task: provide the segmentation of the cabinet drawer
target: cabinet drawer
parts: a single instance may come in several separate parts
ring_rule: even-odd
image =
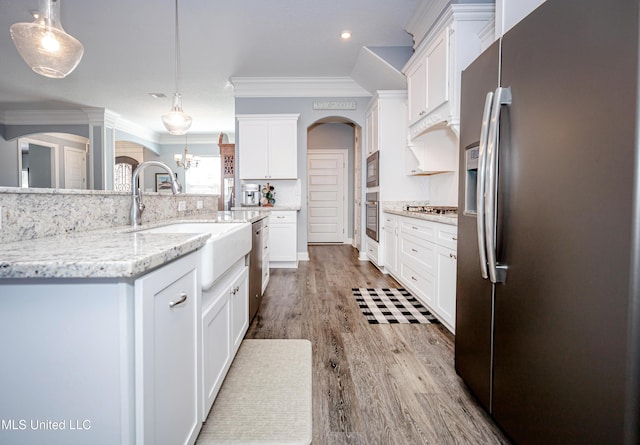
[[[433,275],[435,270],[435,246],[433,243],[425,241],[421,239],[413,237],[404,234],[400,239],[400,250],[402,261],[407,261],[412,263],[417,268],[424,273],[429,273]]]
[[[272,211],[270,217],[270,224],[292,223],[297,223],[296,215],[296,211]]]
[[[373,240],[367,237],[366,244],[366,248],[367,256],[375,265],[379,265],[380,264],[379,257],[379,244]]]
[[[403,260],[400,266],[401,270],[400,275],[404,284],[409,287],[411,291],[415,292],[417,296],[427,304],[432,304],[434,300],[434,292],[435,290],[434,275],[420,271],[408,262]]]
[[[435,241],[435,224],[431,222],[416,219],[408,218],[403,218],[401,222],[401,233],[411,235],[418,238],[428,241],[433,242]]]
[[[456,250],[457,246],[457,227],[452,225],[442,224],[437,223],[436,226],[436,238],[435,242],[440,245],[451,249]]]

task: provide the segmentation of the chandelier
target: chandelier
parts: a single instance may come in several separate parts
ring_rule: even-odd
[[[199,159],[195,157],[191,154],[189,154],[187,144],[187,139],[185,134],[185,145],[183,154],[179,153],[174,155],[174,160],[178,167],[182,167],[185,171],[192,167],[196,168],[199,163]]]

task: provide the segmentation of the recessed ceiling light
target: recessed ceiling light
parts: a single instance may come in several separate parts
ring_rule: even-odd
[[[154,98],[163,98],[168,97],[163,93],[147,93]]]
[[[341,33],[341,37],[343,40],[347,40],[351,38],[351,32],[347,30],[346,30]]]

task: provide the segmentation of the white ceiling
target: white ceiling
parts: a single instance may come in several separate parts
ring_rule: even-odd
[[[232,77],[329,77],[352,76],[362,47],[412,46],[412,38],[404,29],[420,0],[180,0],[181,89],[184,110],[194,118],[191,133],[234,133],[234,91],[228,80]],[[86,52],[79,66],[66,79],[47,79],[32,72],[21,59],[9,35],[9,26],[16,22],[33,21],[30,12],[38,9],[38,0],[0,0],[0,110],[34,107],[43,108],[42,102],[50,102],[49,108],[60,109],[66,102],[76,106],[106,108],[129,120],[159,133],[165,133],[159,116],[170,109],[174,83],[174,0],[61,0],[61,20],[65,30],[83,43]],[[340,32],[346,28],[354,34],[347,43],[339,39]],[[165,93],[167,98],[155,99],[150,96],[152,92]]]

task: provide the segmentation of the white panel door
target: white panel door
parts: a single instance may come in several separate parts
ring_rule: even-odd
[[[346,215],[345,206],[345,165],[346,151],[333,151],[329,152],[317,151],[308,153],[308,243],[345,243],[345,219]]]
[[[84,150],[65,146],[64,149],[64,188],[69,189],[87,189],[86,173],[87,169],[86,162],[86,155]]]

